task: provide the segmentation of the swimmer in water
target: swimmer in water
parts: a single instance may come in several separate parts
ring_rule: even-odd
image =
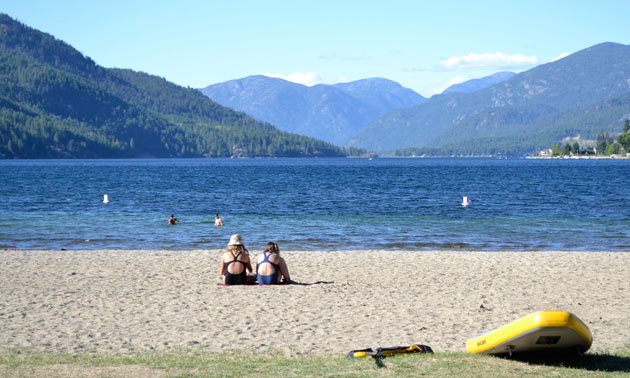
[[[214,222],[215,227],[221,227],[223,226],[223,222],[218,213],[216,214],[215,215],[215,224]]]
[[[169,225],[176,225],[174,224],[179,223],[179,220],[175,218],[173,214],[171,214],[168,222]]]

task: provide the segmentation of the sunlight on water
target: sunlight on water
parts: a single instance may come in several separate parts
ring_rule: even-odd
[[[284,249],[317,250],[393,249],[520,250],[630,250],[630,181],[630,163],[626,161],[591,161],[460,159],[256,159],[239,160],[183,159],[157,160],[94,160],[0,161],[1,193],[0,248],[7,249],[197,249],[224,248],[231,233],[241,233],[250,249],[262,249],[268,240],[278,241]],[[215,229],[212,217],[218,212],[223,216],[225,227]],[[175,226],[167,226],[167,219],[172,212],[181,222]],[[464,195],[473,200],[469,207],[460,206]],[[110,203],[102,203],[106,193]]]

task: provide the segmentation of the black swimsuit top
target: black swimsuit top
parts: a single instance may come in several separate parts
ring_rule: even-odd
[[[224,263],[225,277],[225,284],[230,285],[241,285],[246,283],[247,271],[246,273],[247,263],[238,259],[238,258],[242,252],[240,252],[236,255],[230,252],[233,256],[233,260]],[[243,264],[243,270],[241,273],[235,274],[230,273],[228,269],[229,265],[236,262],[240,262],[239,263]]]

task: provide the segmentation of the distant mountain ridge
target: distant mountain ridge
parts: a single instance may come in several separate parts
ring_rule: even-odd
[[[240,105],[248,115],[218,104],[194,89],[181,87],[156,76],[125,69],[110,69],[102,67],[67,44],[50,35],[28,27],[0,13],[0,158],[153,157],[186,156],[344,156],[355,146],[379,152],[408,149],[446,155],[523,154],[546,148],[566,138],[594,139],[599,132],[617,133],[625,119],[630,117],[630,46],[607,42],[584,49],[557,61],[541,65],[508,78],[491,76],[462,83],[428,99],[387,79],[374,78],[345,83],[308,87],[279,79],[255,76],[209,86],[217,95]],[[296,133],[323,137],[332,142],[351,146],[345,149]],[[278,131],[272,124],[255,120],[251,117],[269,121],[291,132]]]
[[[0,158],[153,157],[188,156],[238,157],[245,156],[345,156],[344,150],[325,142],[280,131],[269,124],[256,121],[248,116],[217,104],[193,89],[181,87],[156,76],[124,69],[109,69],[99,66],[66,43],[14,20],[6,14],[0,14]]]
[[[485,88],[505,81],[511,78],[516,75],[516,73],[507,71],[501,71],[503,72],[498,72],[491,75],[480,78],[468,80],[461,83],[452,85],[443,91],[442,94],[452,93],[456,92],[461,93],[472,93]]]
[[[368,105],[382,114],[391,110],[405,108],[420,104],[427,99],[409,88],[406,88],[394,81],[382,78],[368,78],[349,82],[333,84],[332,86],[341,90]]]
[[[280,79],[260,75],[256,75],[207,86],[199,90],[205,95],[220,104],[243,112],[259,120],[271,123],[281,130],[317,138],[340,145],[345,144],[349,138],[367,123],[377,118],[389,110],[413,106],[423,102],[425,98],[410,89],[404,88],[399,84],[390,80],[379,78],[364,79],[348,83],[329,85],[320,84],[310,87]]]
[[[365,127],[352,137],[350,145],[359,146],[380,152],[408,148],[425,149],[438,153],[442,147],[445,154],[521,154],[547,147],[568,136],[592,137],[601,131],[618,131],[622,122],[630,113],[625,97],[630,91],[630,46],[613,43],[602,43],[577,52],[560,60],[538,66],[516,75],[505,81],[471,93],[449,93],[433,96],[424,103],[411,108],[389,112]],[[601,108],[602,103],[610,104]],[[598,120],[594,124],[588,120]]]

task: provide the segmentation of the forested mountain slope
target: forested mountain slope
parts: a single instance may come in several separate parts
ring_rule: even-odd
[[[619,130],[619,126],[630,112],[622,97],[630,92],[630,46],[613,43],[603,43],[583,50],[557,61],[541,65],[517,75],[508,80],[472,93],[450,93],[434,96],[422,104],[412,108],[390,112],[360,130],[352,139],[351,145],[382,151],[412,147],[436,150],[448,146],[448,153],[458,150],[452,146],[466,146],[460,153],[485,154],[491,144],[493,150],[508,154],[520,153],[531,148],[541,148],[557,143],[560,139],[577,134],[592,135],[602,131]],[[620,98],[619,106],[602,107],[596,104],[607,100],[614,104],[616,98]],[[596,124],[589,123],[589,119],[598,120]],[[586,117],[583,113],[584,109],[589,109]]]
[[[458,92],[459,93],[472,93],[485,88],[505,81],[511,78],[516,75],[516,73],[507,71],[499,72],[494,74],[480,78],[468,80],[461,83],[455,84],[450,86],[442,92],[442,94]]]
[[[67,44],[50,35],[28,27],[4,14],[0,14],[0,157],[11,158],[101,157],[240,156],[343,156],[344,150],[325,142],[277,130],[270,124],[259,122],[246,115],[215,103],[194,89],[181,87],[155,76],[129,70],[103,68]]]

